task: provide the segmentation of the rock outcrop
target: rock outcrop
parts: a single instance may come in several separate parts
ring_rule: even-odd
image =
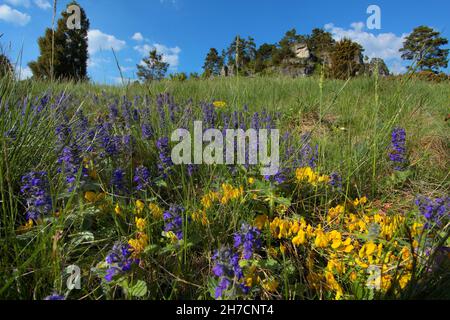
[[[298,43],[293,45],[292,49],[297,59],[310,59],[311,55],[311,53],[306,43]]]
[[[277,67],[279,73],[287,76],[296,77],[303,77],[311,75],[314,71],[315,65],[314,61],[314,57],[306,43],[295,43],[291,49],[294,55],[294,57],[286,59],[283,61],[281,66]]]
[[[383,59],[379,58],[372,58],[370,62],[366,64],[365,65],[365,69],[367,74],[371,75],[375,74],[375,73],[378,67],[378,74],[381,76],[389,76],[390,74],[389,70],[385,63]]]
[[[236,75],[235,68],[235,66],[233,65],[224,65],[221,70],[220,76],[221,75],[223,77],[231,77]]]

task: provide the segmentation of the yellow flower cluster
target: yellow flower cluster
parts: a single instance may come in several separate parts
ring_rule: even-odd
[[[168,231],[170,232],[163,232],[164,237],[165,237],[170,240],[172,244],[176,244],[180,241],[176,235],[173,231]]]
[[[326,268],[318,266],[314,269],[314,259],[307,259],[309,272],[307,278],[309,285],[313,288],[323,288],[323,283],[328,290],[335,292],[335,299],[341,299],[345,293],[338,279],[348,279],[352,281],[366,281],[371,266],[376,266],[381,272],[375,282],[379,282],[379,289],[385,292],[396,281],[402,289],[406,287],[410,280],[413,266],[413,255],[410,246],[400,246],[397,241],[391,241],[394,237],[398,238],[406,219],[400,215],[388,215],[381,211],[364,209],[364,205],[369,201],[364,197],[351,202],[347,205],[339,205],[329,210],[326,219],[328,224],[324,227],[321,225],[313,226],[302,219],[283,219],[276,216],[271,222],[267,222],[267,216],[257,216],[254,223],[261,230],[268,224],[272,238],[281,241],[280,249],[284,254],[287,250],[286,240],[290,242],[293,247],[303,246],[307,252],[315,252],[325,258],[327,262]],[[411,229],[412,238],[419,238],[423,227],[420,223],[415,223]],[[373,225],[378,232],[375,236],[371,235]],[[413,240],[413,248],[417,248],[419,244],[417,240]]]
[[[368,201],[367,197],[363,196],[365,197],[355,199],[355,200],[350,202],[345,206],[342,204],[340,204],[335,207],[329,209],[327,217],[327,222],[330,223],[340,223],[343,216],[347,207],[347,209],[351,207],[352,208],[356,210],[357,210],[364,206]]]
[[[330,209],[329,209],[327,217],[327,222],[330,223],[335,219],[340,217],[340,216],[344,214],[345,210],[345,208],[343,205],[339,205],[335,207]]]
[[[138,232],[136,238],[131,239],[127,242],[131,247],[132,248],[133,256],[139,256],[145,249],[148,245],[149,241],[147,234]]]
[[[104,199],[105,197],[105,193],[97,193],[91,191],[87,191],[89,192],[86,192],[84,197],[87,202],[90,203],[96,203]]]
[[[316,186],[323,183],[325,184],[329,182],[330,181],[330,177],[326,175],[321,175],[315,172],[314,171],[311,167],[305,167],[301,168],[296,169],[296,178],[298,182],[307,182],[312,185]]]
[[[251,265],[246,272],[244,276],[243,283],[245,286],[250,288],[256,286],[260,285],[263,289],[269,293],[276,293],[279,286],[279,282],[273,277],[269,277],[263,272],[256,267],[256,265]]]
[[[210,191],[202,197],[201,202],[202,205],[204,209],[208,209],[211,208],[214,203],[215,202],[219,199],[219,195],[220,196],[218,192]]]
[[[358,206],[362,206],[366,204],[368,201],[367,197],[363,196],[365,197],[363,197],[359,199],[358,198],[353,201],[353,205],[356,207]]]
[[[243,186],[238,187],[234,187],[229,184],[225,183],[221,185],[221,190],[218,192],[214,191],[210,191],[203,195],[200,201],[202,207],[200,210],[196,211],[191,214],[192,219],[196,222],[201,222],[205,226],[209,224],[209,220],[207,214],[207,210],[211,208],[214,204],[219,203],[223,205],[227,205],[229,203],[238,199],[242,198],[244,194],[244,190]]]
[[[401,227],[405,222],[405,217],[399,215],[389,216],[383,213],[376,213],[372,215],[364,214],[346,213],[330,221],[330,216],[327,217],[327,220],[329,220],[331,225],[334,226],[341,225],[344,230],[351,233],[357,232],[362,233],[369,233],[369,225],[376,225],[380,228],[379,232],[378,237],[387,240],[391,240],[395,234],[399,231]]]
[[[135,208],[134,212],[137,216],[135,217],[136,237],[129,240],[128,243],[132,248],[133,256],[138,257],[145,249],[149,243],[149,238],[146,232],[147,224],[147,219],[140,217],[143,212],[145,207],[145,203],[141,200],[137,200],[135,204]]]
[[[202,209],[204,210],[200,210],[193,212],[191,216],[193,221],[195,222],[199,222],[204,226],[210,225],[209,224],[209,220],[206,213],[206,209]]]
[[[307,238],[311,238],[314,234],[313,229],[311,225],[307,224],[303,218],[298,221],[283,219],[276,217],[270,224],[270,230],[273,237],[280,240],[283,239],[292,239],[293,244],[297,246],[305,243]]]
[[[152,202],[148,204],[148,208],[150,212],[154,219],[161,219],[163,216],[163,211],[157,204]],[[139,216],[140,215],[142,215],[146,207],[146,203],[141,200],[137,200],[135,203],[134,213]],[[115,210],[118,215],[121,211],[121,210],[119,206],[120,205],[117,205]]]
[[[280,240],[283,239],[290,239],[293,245],[297,247],[306,243],[310,239],[314,239],[314,246],[318,248],[325,248],[330,247],[334,250],[339,250],[347,253],[353,251],[354,247],[352,240],[350,237],[344,240],[342,235],[338,230],[333,230],[330,232],[325,232],[320,224],[317,228],[316,228],[306,223],[304,219],[298,221],[281,219],[277,217],[270,223],[270,229],[273,237]],[[258,216],[254,224],[258,226],[258,219],[262,219]]]
[[[336,280],[333,273],[328,271],[325,271],[325,275],[326,283],[328,287],[328,289],[333,291],[336,293],[335,298],[336,300],[340,300],[344,294],[343,290],[339,283]]]
[[[262,280],[262,288],[271,293],[275,293],[277,290],[279,286],[279,282],[275,279],[271,278],[267,279],[266,278],[263,282]]]
[[[217,108],[222,108],[226,107],[227,103],[226,105],[226,102],[222,101],[214,101],[213,104],[214,107]]]
[[[93,179],[93,180],[97,180],[98,178],[98,174],[93,161],[92,160],[88,158],[84,158],[83,161],[84,168],[87,170],[89,177]]]
[[[18,227],[16,231],[17,234],[21,234],[25,233],[29,231],[33,228],[34,223],[33,220],[29,219],[25,224]]]
[[[260,230],[262,230],[265,226],[268,223],[269,219],[267,215],[260,215],[256,217],[255,222],[255,226]]]
[[[208,209],[212,207],[215,202],[219,201],[223,206],[234,200],[241,198],[244,194],[244,190],[243,186],[236,188],[229,184],[225,183],[221,185],[221,192],[210,191],[201,198],[201,203],[204,209]]]
[[[222,184],[222,193],[220,201],[222,205],[226,205],[227,204],[231,201],[241,198],[244,194],[244,190],[242,185],[238,188],[236,188],[229,184]]]
[[[143,201],[139,200],[137,200],[135,204],[135,208],[134,212],[137,216],[138,215],[142,214],[145,208],[145,203]]]
[[[161,219],[163,216],[163,211],[158,205],[154,203],[150,203],[148,206],[150,211],[152,215],[155,219]]]
[[[136,227],[139,232],[144,232],[145,229],[147,224],[146,220],[142,218],[136,217],[135,219],[135,223]]]

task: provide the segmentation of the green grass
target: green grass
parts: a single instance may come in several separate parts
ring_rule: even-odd
[[[311,221],[319,221],[329,208],[346,200],[366,195],[373,203],[374,209],[388,203],[391,207],[388,212],[408,216],[407,228],[418,219],[414,199],[419,193],[433,197],[449,196],[449,123],[445,121],[449,109],[450,85],[408,80],[357,78],[347,82],[325,80],[321,89],[319,78],[230,78],[210,80],[164,81],[146,86],[134,84],[122,87],[112,87],[87,84],[59,83],[53,84],[30,81],[18,83],[5,79],[1,80],[0,154],[1,228],[0,299],[42,299],[54,290],[66,294],[64,268],[72,264],[80,266],[83,275],[82,290],[67,293],[70,299],[108,299],[119,298],[175,299],[180,298],[211,299],[211,256],[216,248],[228,242],[243,221],[251,222],[257,214],[268,214],[272,219],[276,213],[271,202],[248,202],[219,207],[210,217],[210,225],[206,227],[192,223],[184,223],[184,232],[188,240],[176,247],[161,236],[162,221],[152,220],[150,213],[146,211],[150,244],[143,255],[141,268],[111,284],[106,284],[97,273],[113,243],[119,239],[128,239],[136,233],[133,224],[134,201],[138,199],[156,202],[166,210],[170,202],[182,204],[188,213],[199,209],[201,196],[207,191],[219,188],[222,181],[245,186],[247,177],[256,175],[251,171],[242,171],[235,177],[223,166],[202,166],[194,179],[187,176],[185,168],[177,168],[175,173],[144,192],[122,197],[111,190],[109,181],[114,168],[125,168],[127,181],[131,186],[134,169],[141,163],[151,167],[159,160],[154,140],[170,133],[179,123],[161,125],[154,102],[159,93],[170,93],[180,107],[179,116],[185,114],[190,105],[194,116],[201,117],[201,103],[222,100],[228,105],[218,113],[231,113],[248,105],[247,121],[256,112],[281,113],[276,125],[283,133],[290,132],[299,149],[301,135],[311,131],[313,143],[319,146],[318,170],[322,173],[340,172],[344,185],[343,192],[338,194],[314,188],[301,197],[293,185],[277,188],[257,178],[262,196],[273,196],[275,203],[290,199],[289,217],[305,216]],[[135,96],[146,97],[152,102],[149,120],[155,130],[155,139],[145,142],[140,135],[139,121],[125,129],[121,119],[113,124],[113,132],[118,135],[130,134],[136,141],[130,154],[103,159],[97,163],[98,179],[81,186],[73,192],[67,192],[62,174],[58,172],[56,127],[64,122],[77,127],[80,121],[75,112],[81,109],[92,124],[109,116],[109,104],[125,95],[132,103]],[[20,193],[21,177],[31,171],[47,171],[50,179],[53,214],[28,232],[18,234],[17,229],[24,224],[25,201]],[[332,294],[318,294],[305,284],[304,262],[301,257],[289,256],[278,261],[279,266],[266,266],[267,259],[257,259],[261,270],[282,270],[280,294],[254,293],[249,297],[276,298],[333,298]],[[387,293],[377,298],[412,298],[427,294],[431,297],[442,298],[449,293],[439,289],[448,284],[448,274],[431,279],[417,270],[416,289]],[[409,169],[404,175],[394,174],[387,155],[393,127],[406,128]],[[40,113],[34,110],[35,99],[49,92],[54,105],[62,91],[70,99],[61,106],[44,108]],[[84,200],[84,191],[106,191],[106,202],[92,205]],[[348,280],[341,279],[348,299],[369,298],[348,287]],[[448,225],[433,238],[434,243],[445,244],[448,238]],[[138,280],[144,281],[148,291],[142,295],[131,293]],[[118,202],[123,210],[122,216],[114,215],[114,207]],[[266,234],[267,245],[277,241]],[[322,265],[324,261],[317,257],[317,264]],[[6,133],[14,132],[14,139]],[[404,235],[398,241],[405,241]]]

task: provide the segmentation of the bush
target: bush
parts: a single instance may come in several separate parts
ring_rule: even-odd
[[[178,73],[170,74],[170,79],[172,80],[179,81],[183,81],[187,80],[187,76],[186,73],[182,72],[183,73]]]
[[[444,73],[435,73],[431,71],[421,71],[415,74],[414,73],[414,77],[420,80],[429,81],[439,83],[441,82],[450,80],[450,76],[449,76]]]
[[[2,78],[6,75],[12,75],[13,73],[13,68],[11,63],[9,59],[3,54],[1,54],[0,57],[0,78]]]

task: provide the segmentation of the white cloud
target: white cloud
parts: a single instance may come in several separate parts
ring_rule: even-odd
[[[142,34],[143,33],[137,32],[132,36],[133,41],[134,40],[140,42],[144,40],[144,38]]]
[[[401,62],[397,61],[393,61],[389,66],[390,72],[394,74],[395,75],[402,74],[406,72],[408,68],[401,64]]]
[[[169,3],[173,5],[177,4],[177,0],[160,0],[160,3],[164,4],[165,3]]]
[[[135,50],[139,52],[142,56],[144,56],[148,55],[149,52],[154,49],[154,47],[148,44],[143,44],[145,45],[139,45],[134,47]]]
[[[126,47],[126,42],[122,40],[116,38],[115,36],[106,34],[97,29],[88,31],[88,43],[89,45],[88,50],[91,55],[103,50],[111,50],[111,48],[117,51],[121,50]]]
[[[324,28],[331,33],[334,39],[338,41],[344,38],[348,38],[362,45],[365,50],[364,55],[368,56],[370,59],[375,57],[382,58],[393,72],[403,72],[407,69],[402,65],[401,53],[398,51],[403,45],[404,40],[408,34],[402,34],[400,37],[393,33],[379,33],[378,35],[365,31],[365,24],[362,22],[353,22],[350,29],[346,29],[338,27],[331,23],[325,25]]]
[[[30,22],[31,18],[28,14],[23,13],[15,9],[13,9],[7,5],[0,5],[0,20],[21,26],[24,26]]]
[[[89,57],[88,62],[87,60],[88,67],[93,68],[100,67],[101,65],[110,63],[112,61],[108,58],[104,58],[98,57],[91,56],[93,57]]]
[[[31,69],[28,67],[17,67],[15,71],[16,77],[20,79],[21,80],[23,80],[31,78],[33,74],[32,73]]]
[[[136,69],[134,68],[136,67],[133,67],[121,66],[120,68],[122,72],[130,72]]]
[[[147,44],[135,46],[134,49],[139,52],[143,56],[147,56],[152,49],[156,49],[159,54],[162,54],[163,60],[164,62],[169,63],[171,69],[173,70],[177,68],[179,64],[179,55],[181,50],[178,46],[174,47],[168,47],[162,44],[156,43],[151,45]]]
[[[5,2],[17,7],[18,6],[28,7],[27,8],[30,6],[30,0],[5,0]]]
[[[126,77],[123,78],[123,79],[120,77],[111,77],[111,79],[115,85],[124,85],[132,83],[137,80],[137,79]]]
[[[378,57],[384,59],[400,58],[401,56],[399,50],[403,45],[403,43],[407,34],[403,34],[399,37],[393,33],[381,33],[377,35],[364,31],[365,24],[361,22],[356,22],[351,24],[351,29],[346,29],[334,26],[334,24],[326,24],[325,29],[330,32],[335,40],[340,40],[344,38],[348,38],[358,43],[363,46],[365,50],[364,54],[371,58]]]
[[[50,9],[52,6],[48,0],[34,0],[34,3],[40,8],[44,10]]]
[[[364,28],[365,24],[362,22],[353,22],[355,23],[351,23],[351,27],[355,30],[358,31],[362,31]]]

